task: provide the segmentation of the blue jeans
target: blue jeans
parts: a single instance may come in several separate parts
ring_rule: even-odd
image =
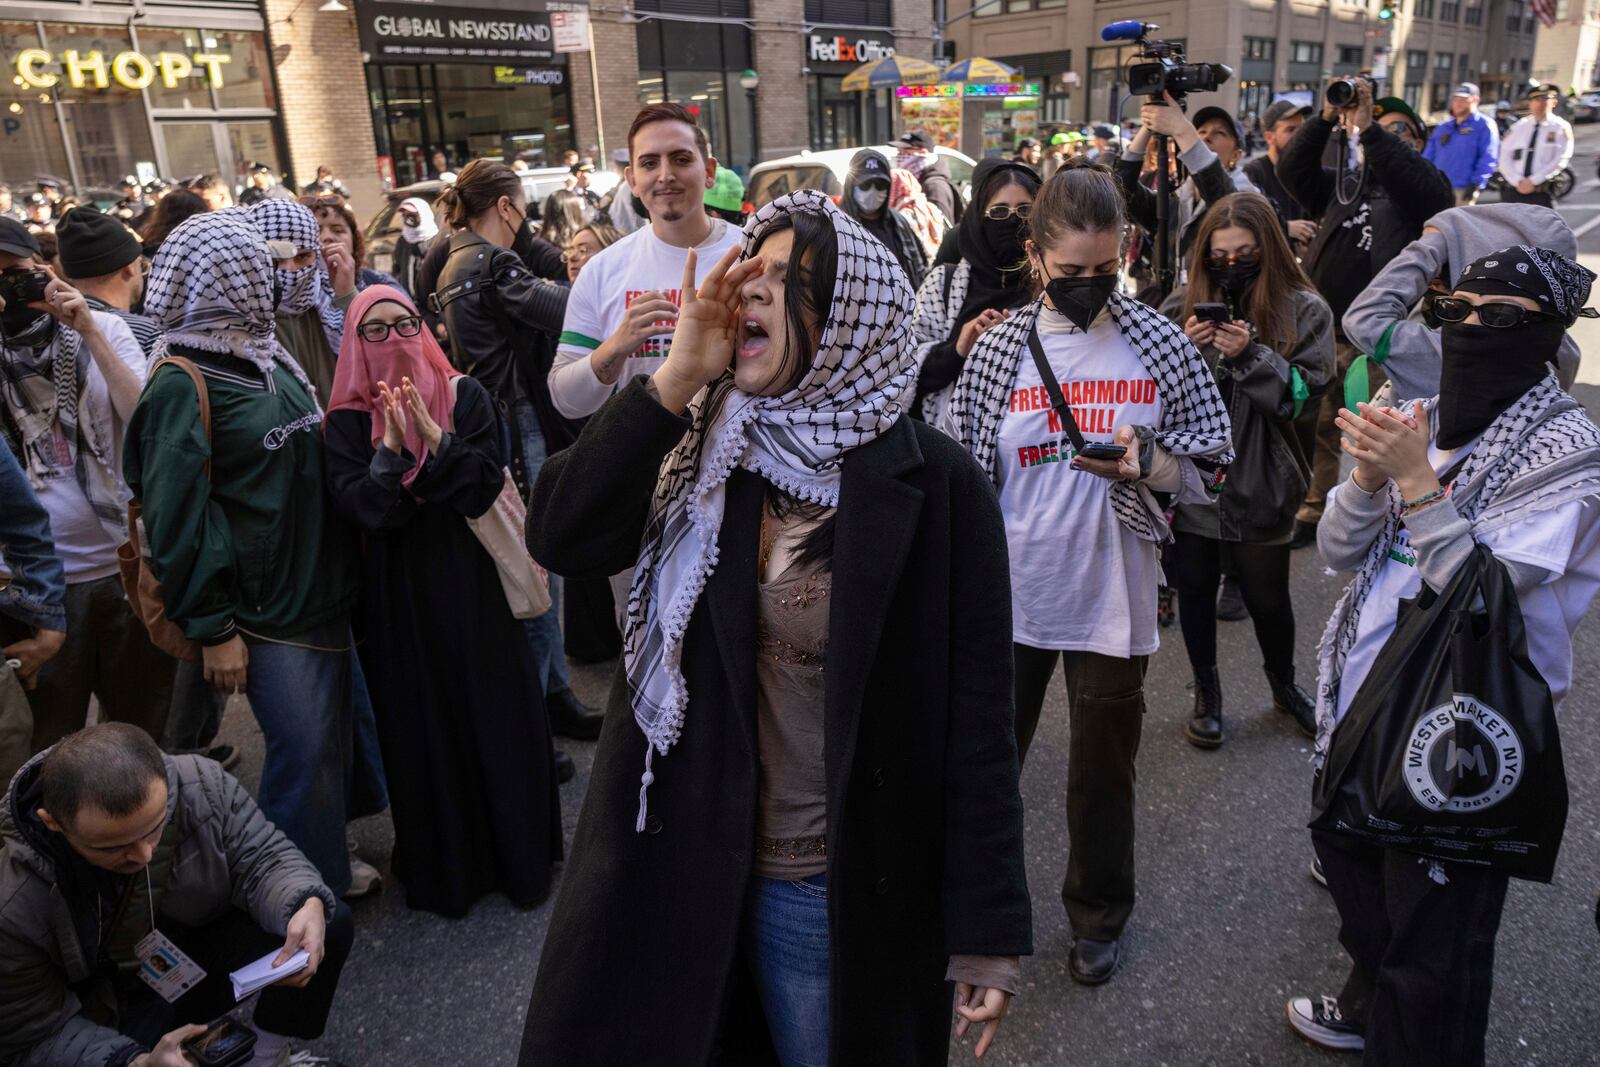
[[[570,687],[563,639],[560,628],[560,579],[556,574],[549,574],[551,608],[538,618],[523,620],[533,648],[536,671],[543,682],[545,695],[558,693]],[[547,458],[547,451],[536,413],[530,400],[522,396],[511,405],[515,431],[520,438],[527,478],[530,486]]]
[[[743,920],[742,940],[776,1053],[783,1067],[827,1067],[829,1044],[829,946],[826,875],[821,874],[799,881],[753,877]]]
[[[350,781],[347,818],[356,819],[380,813],[388,807],[389,802],[373,707],[359,657],[352,643],[351,664],[353,720],[353,765]]]
[[[352,671],[353,653],[348,647],[349,625],[343,621],[295,637],[295,645],[248,639],[247,696],[266,743],[258,803],[263,812],[312,863],[336,897],[349,888],[350,872],[345,833],[354,750]]]

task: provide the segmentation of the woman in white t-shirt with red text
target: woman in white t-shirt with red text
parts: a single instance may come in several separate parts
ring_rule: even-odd
[[[1064,664],[1071,716],[1068,779],[1069,864],[1062,894],[1075,937],[1068,968],[1076,981],[1094,985],[1109,979],[1120,961],[1120,937],[1134,905],[1134,766],[1144,711],[1142,687],[1148,656],[1157,649],[1158,545],[1171,537],[1162,512],[1173,499],[1199,502],[1215,497],[1232,451],[1229,418],[1203,358],[1173,322],[1115,290],[1127,219],[1121,191],[1110,171],[1083,162],[1066,165],[1042,187],[1034,204],[1026,250],[1041,296],[980,336],[956,384],[943,425],[989,471],[998,489],[1010,554],[1018,745],[1025,759],[1058,658]]]

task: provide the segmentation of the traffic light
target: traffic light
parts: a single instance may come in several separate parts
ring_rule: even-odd
[[[1395,4],[1387,2],[1380,3],[1377,16],[1380,21],[1387,21],[1392,20],[1395,16]]]

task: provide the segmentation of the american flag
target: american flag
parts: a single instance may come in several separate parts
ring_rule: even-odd
[[[1556,0],[1529,0],[1529,5],[1532,11],[1545,27],[1552,27],[1556,20]]]

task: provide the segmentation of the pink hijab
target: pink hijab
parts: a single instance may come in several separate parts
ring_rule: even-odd
[[[384,424],[377,384],[381,380],[394,390],[399,388],[402,377],[409,377],[422,396],[431,417],[443,430],[451,429],[453,408],[451,379],[462,376],[450,364],[425,323],[416,337],[402,337],[392,330],[386,341],[375,343],[363,339],[358,327],[372,306],[386,302],[399,304],[415,315],[418,311],[410,298],[394,286],[375,285],[360,291],[346,312],[344,331],[332,386],[329,412],[347,409],[365,412],[372,416],[372,444],[376,448],[382,440]],[[401,480],[409,488],[427,455],[420,436],[408,412],[405,446],[418,460]]]

